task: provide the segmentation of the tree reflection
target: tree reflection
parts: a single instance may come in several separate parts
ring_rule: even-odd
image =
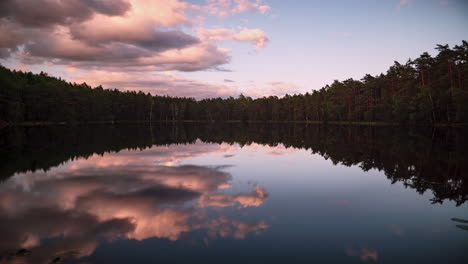
[[[456,227],[466,231],[468,231],[468,220],[456,218],[453,218],[451,219],[453,222],[460,223],[456,225]]]
[[[33,171],[38,169],[45,170],[58,165],[68,160],[80,157],[88,157],[93,154],[118,151],[124,149],[144,149],[154,145],[163,146],[171,144],[190,144],[199,139],[205,142],[247,145],[253,143],[275,146],[281,143],[288,147],[307,149],[315,154],[319,154],[337,164],[349,166],[358,165],[364,170],[377,169],[383,171],[392,183],[400,182],[422,194],[430,190],[433,194],[432,203],[441,203],[445,200],[454,200],[459,206],[468,199],[467,173],[468,169],[468,130],[460,128],[434,128],[430,127],[415,129],[388,127],[320,126],[297,124],[252,124],[248,125],[234,124],[215,125],[199,124],[186,124],[172,125],[164,124],[151,127],[133,125],[25,128],[4,129],[0,131],[0,176],[5,179],[17,172]]]

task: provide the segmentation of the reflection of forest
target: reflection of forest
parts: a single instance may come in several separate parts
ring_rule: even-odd
[[[183,124],[181,125],[157,125],[152,127],[133,125],[105,126],[87,126],[69,127],[61,126],[45,127],[11,128],[0,130],[0,177],[5,179],[17,172],[39,169],[47,169],[60,164],[72,158],[87,157],[95,153],[102,153],[127,149],[147,148],[153,145],[164,145],[178,143],[192,143],[197,139],[213,143],[236,143],[243,145],[254,143],[265,144],[273,146],[281,143],[288,147],[307,149],[330,160],[335,164],[358,165],[364,170],[375,169],[383,170],[392,183],[401,182],[419,192],[432,191],[434,196],[431,202],[440,203],[446,199],[453,200],[459,205],[468,200],[468,141],[466,128],[423,128],[411,130],[391,127],[329,126],[270,124],[243,125],[239,124],[209,125]]]
[[[468,231],[468,220],[456,218],[452,218],[451,220],[456,223],[459,223],[455,226],[457,227],[463,230],[464,230]]]

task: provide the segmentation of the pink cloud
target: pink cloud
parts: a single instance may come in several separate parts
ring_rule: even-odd
[[[23,7],[22,5],[31,1],[31,6],[38,4],[31,0],[9,0],[6,14],[1,19],[0,33],[5,37],[0,40],[1,57],[16,58],[27,64],[49,63],[85,69],[91,68],[112,71],[197,71],[216,68],[230,61],[229,50],[221,49],[190,34],[190,27],[204,19],[205,8],[180,0],[119,0],[113,5],[90,0],[94,5],[86,6],[75,0],[70,0],[67,4],[50,6],[51,10],[55,10],[58,14],[49,14],[49,20],[39,26],[24,20],[29,17],[48,17],[38,8]],[[244,29],[237,33],[232,33],[231,40],[252,42],[257,48],[263,48],[268,39],[261,30]],[[239,1],[219,1],[208,1],[207,6],[214,5],[225,9],[225,4],[238,6],[236,13],[256,9],[263,13],[267,8],[259,2]],[[45,5],[53,5],[46,0],[39,0]],[[70,12],[76,7],[76,12]]]
[[[264,14],[272,8],[264,2],[266,1],[260,0],[253,1],[247,0],[206,0],[207,4],[200,9],[212,15],[215,15],[222,18],[229,16],[251,11],[254,12],[258,12]]]
[[[138,72],[119,72],[97,71],[82,71],[71,75],[71,80],[78,83],[86,82],[94,86],[101,85],[107,88],[117,88],[121,90],[137,90],[150,93],[156,95],[182,96],[191,97],[198,99],[218,97],[223,97],[236,96],[238,92],[236,87],[231,85],[211,83],[199,81],[180,76],[172,72],[151,74]]]
[[[264,48],[269,40],[265,33],[259,29],[254,29],[242,28],[238,33],[233,30],[224,28],[212,29],[207,29],[201,28],[197,30],[197,34],[202,40],[214,42],[227,41],[241,41],[250,42],[254,44],[257,49],[261,49]]]
[[[259,0],[255,1],[257,2],[253,2],[246,0],[236,0],[236,6],[233,10],[234,13],[240,13],[248,11],[257,11],[264,14],[265,13],[270,10],[270,6],[263,4],[263,1]]]
[[[247,89],[239,91],[246,95],[255,98],[266,96],[276,96],[281,97],[287,94],[291,95],[292,94],[296,94],[301,92],[299,87],[293,83],[280,81],[272,81],[262,84],[251,84],[244,87]]]

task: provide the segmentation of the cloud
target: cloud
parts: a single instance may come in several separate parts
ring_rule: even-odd
[[[264,14],[272,8],[264,2],[266,1],[260,0],[253,1],[245,0],[206,0],[207,4],[201,8],[203,10],[211,15],[215,15],[222,18],[246,12],[258,12]]]
[[[18,32],[16,31],[14,26],[10,23],[0,23],[0,48],[16,48],[16,46],[24,41],[26,36],[25,35],[26,32]]]
[[[253,43],[256,48],[260,49],[264,48],[269,40],[265,33],[259,29],[252,29],[242,28],[239,32],[235,32],[234,30],[222,28],[214,29],[207,29],[201,28],[197,30],[197,35],[203,40],[211,42],[230,41],[242,41],[249,42]]]
[[[249,96],[255,98],[266,96],[276,96],[280,97],[289,94],[296,94],[301,92],[298,86],[294,84],[289,82],[277,81],[272,81],[262,84],[250,84],[245,86],[246,89],[241,91],[244,95]]]
[[[40,28],[36,25],[31,25],[27,23],[19,24],[17,20],[21,20],[22,13],[14,8],[16,1],[11,0],[12,8],[8,9],[12,16],[3,16],[0,20],[2,24],[0,31],[4,37],[0,42],[4,58],[8,51],[23,63],[28,64],[37,64],[49,62],[55,65],[65,65],[81,68],[97,68],[112,71],[165,71],[169,70],[194,71],[210,69],[229,62],[230,58],[227,51],[207,43],[201,43],[197,37],[188,34],[177,28],[171,29],[166,27],[179,26],[191,23],[185,12],[189,7],[188,3],[175,0],[169,1],[132,0],[130,9],[122,16],[110,16],[109,13],[118,13],[111,10],[107,12],[99,11],[109,5],[106,1],[92,0],[96,10],[90,8],[87,13],[94,11],[94,15],[79,15],[79,11],[69,14],[62,10],[73,9],[73,2],[54,1],[59,9],[56,13],[62,20],[52,18]],[[16,0],[22,4],[27,0]],[[29,12],[36,12],[32,8]],[[76,15],[79,19],[74,19]]]
[[[236,87],[221,84],[217,84],[199,81],[179,76],[172,73],[151,74],[135,72],[114,72],[110,73],[106,71],[87,71],[74,75],[70,80],[80,83],[85,82],[95,86],[102,85],[107,88],[117,88],[121,90],[138,90],[156,95],[163,95],[192,97],[198,99],[235,96],[238,92]]]
[[[180,49],[170,49],[159,52],[154,52],[145,48],[123,43],[113,43],[103,46],[94,46],[69,38],[57,36],[51,36],[47,39],[38,40],[34,43],[26,45],[26,52],[19,55],[23,63],[35,63],[43,61],[52,61],[56,65],[68,66],[83,69],[95,69],[115,72],[136,71],[144,72],[157,71],[171,71],[175,70],[189,72],[210,69],[214,69],[220,65],[228,63],[230,58],[226,51],[209,44],[199,44]]]
[[[197,12],[200,7],[181,0],[131,0],[127,1],[93,0],[48,1],[44,0],[35,1],[29,0],[8,0],[3,2],[0,17],[2,38],[0,45],[2,57],[17,59],[26,64],[50,63],[54,65],[65,65],[85,69],[91,68],[112,71],[197,71],[216,68],[230,61],[229,50],[221,49],[190,34],[182,28],[192,26],[199,16],[192,16],[188,13]],[[268,39],[261,30],[245,29],[232,36],[232,40],[252,42],[257,48],[263,47]],[[239,2],[238,6],[242,7],[240,12],[244,12],[252,8],[243,7],[248,3]]]
[[[230,188],[231,175],[223,171],[221,167],[207,167],[191,165],[174,166],[156,165],[154,159],[172,160],[172,156],[182,155],[184,146],[166,151],[167,147],[156,147],[139,152],[123,151],[102,156],[94,155],[86,159],[79,159],[47,172],[25,173],[10,179],[0,186],[0,228],[3,238],[0,242],[0,251],[10,251],[25,247],[31,250],[31,255],[26,258],[31,263],[49,263],[51,256],[72,250],[78,250],[78,257],[89,256],[99,245],[100,241],[112,241],[116,239],[132,239],[163,238],[177,241],[185,233],[197,230],[206,232],[211,237],[232,237],[238,239],[244,238],[248,233],[256,233],[268,227],[265,221],[247,222],[223,216],[218,210],[216,214],[207,213],[203,203],[209,197],[223,197],[218,199],[225,206],[241,205],[241,207],[260,206],[267,198],[266,191],[260,185],[251,192],[228,195],[219,192],[226,188]],[[188,152],[195,155],[217,151],[219,147],[206,144],[197,144]],[[50,239],[48,243],[41,243],[46,239]]]
[[[30,27],[44,27],[58,24],[63,25],[83,21],[90,18],[95,14],[101,14],[111,16],[120,16],[125,14],[131,7],[130,3],[125,0],[117,0],[113,1],[107,0],[59,0],[55,1],[45,0],[3,0],[0,4],[0,19],[4,19],[11,21]]]
[[[125,43],[153,51],[162,51],[172,49],[179,49],[194,45],[200,42],[197,38],[187,34],[179,30],[161,31],[156,30],[150,25],[143,25],[136,27],[130,25],[122,26],[119,29],[108,25],[102,25],[100,22],[92,25],[88,24],[82,24],[71,27],[71,32],[70,34],[73,39],[77,39],[91,45],[104,45],[114,43]]]
[[[236,0],[236,5],[234,9],[233,8],[233,13],[240,13],[248,11],[257,11],[261,13],[265,13],[270,10],[270,6],[263,4],[263,1],[259,0],[255,1],[257,2],[253,2],[246,0]]]

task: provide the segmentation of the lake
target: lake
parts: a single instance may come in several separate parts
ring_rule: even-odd
[[[129,124],[119,125],[13,127],[0,129],[0,263],[468,263],[468,130],[460,128],[409,128],[288,124],[161,124],[152,126]]]

